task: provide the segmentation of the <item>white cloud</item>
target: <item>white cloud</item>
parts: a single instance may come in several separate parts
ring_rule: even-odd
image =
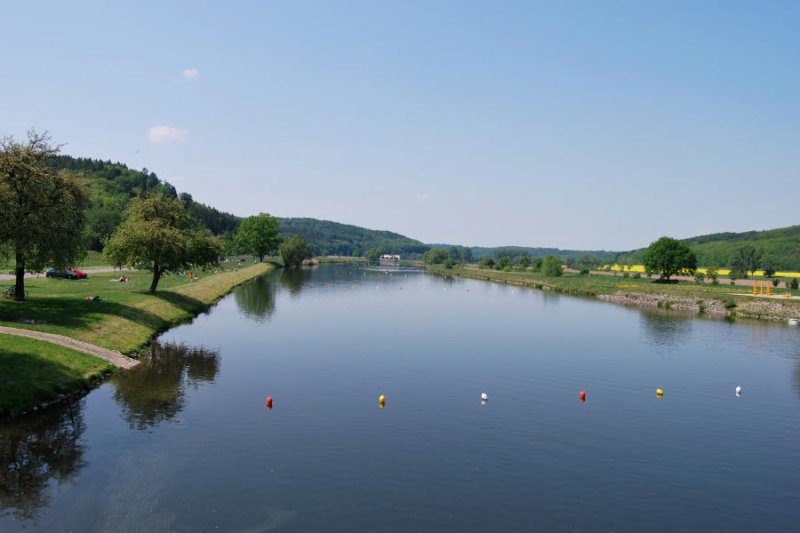
[[[428,202],[430,199],[430,195],[426,192],[427,193],[422,193],[417,196],[417,200],[422,203]]]
[[[187,68],[182,71],[183,77],[186,79],[192,80],[196,79],[200,77],[200,73],[198,69],[194,67],[190,67],[192,68]]]
[[[168,126],[155,126],[148,129],[147,136],[150,143],[162,143],[185,142],[188,138],[188,131]]]

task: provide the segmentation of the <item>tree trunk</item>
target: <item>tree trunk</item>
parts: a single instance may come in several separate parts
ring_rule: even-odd
[[[155,265],[154,270],[152,282],[148,292],[154,294],[156,291],[160,278],[162,274],[158,265]]]
[[[259,262],[263,262],[264,255],[262,252],[259,256]]]
[[[20,246],[18,244],[15,253],[16,264],[15,275],[15,294],[14,299],[17,301],[24,301],[25,299],[24,283],[25,265],[25,255]]]

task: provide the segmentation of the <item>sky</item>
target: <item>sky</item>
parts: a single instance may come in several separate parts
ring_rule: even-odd
[[[147,168],[201,202],[243,217],[263,212],[283,217],[310,217],[394,231],[425,242],[485,246],[512,245],[622,251],[645,246],[662,235],[681,238],[716,232],[767,229],[799,224],[800,165],[800,2],[792,1],[442,1],[202,2],[198,1],[42,2],[7,2],[2,11],[0,70],[0,134],[23,138],[27,129],[47,130],[66,154],[122,162],[135,169]]]

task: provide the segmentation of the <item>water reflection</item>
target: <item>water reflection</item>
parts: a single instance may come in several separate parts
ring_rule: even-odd
[[[694,316],[689,313],[683,313],[666,310],[649,309],[640,311],[641,323],[646,336],[651,343],[658,345],[675,346],[686,343],[691,337]]]
[[[275,309],[275,298],[276,282],[274,276],[269,275],[257,278],[251,282],[243,284],[236,288],[234,292],[234,298],[239,309],[245,316],[257,322],[263,322],[270,318]]]
[[[68,482],[86,465],[80,440],[85,428],[82,416],[82,403],[76,403],[50,409],[36,417],[5,421],[0,428],[0,516],[12,516],[19,520],[35,518],[37,510],[49,504],[48,487],[53,481],[60,485]]]
[[[287,289],[292,296],[298,296],[300,293],[304,285],[308,283],[312,274],[312,269],[304,268],[298,268],[294,269],[282,269],[279,278],[279,282],[281,286]]]
[[[181,412],[185,405],[185,387],[197,388],[201,382],[214,382],[219,371],[219,355],[216,351],[205,348],[192,348],[182,345],[154,342],[148,355],[142,359],[142,364],[130,372],[115,377],[116,390],[113,397],[122,407],[122,415],[132,429],[144,430],[165,421],[171,421]]]

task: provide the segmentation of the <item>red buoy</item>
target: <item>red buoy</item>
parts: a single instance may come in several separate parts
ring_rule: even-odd
[[[581,391],[579,395],[581,403],[586,401],[586,393],[585,391]]]
[[[273,398],[270,396],[266,398],[266,407],[271,410],[273,402]]]

